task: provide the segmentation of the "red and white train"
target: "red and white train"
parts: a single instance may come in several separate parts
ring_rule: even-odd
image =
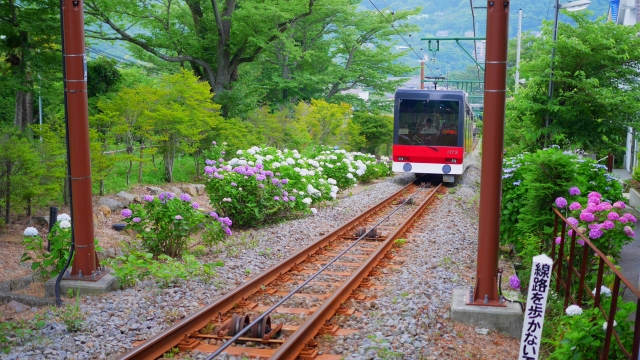
[[[418,174],[442,175],[442,182],[455,182],[456,177],[464,173],[467,165],[464,158],[472,152],[474,118],[473,113],[468,103],[466,92],[458,90],[430,90],[398,89],[395,94],[394,123],[393,164],[393,172],[410,172]]]

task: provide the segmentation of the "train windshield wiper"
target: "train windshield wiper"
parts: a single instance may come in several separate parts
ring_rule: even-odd
[[[426,145],[425,146],[429,147],[431,149],[439,152],[439,149],[433,146],[429,145],[424,144]]]

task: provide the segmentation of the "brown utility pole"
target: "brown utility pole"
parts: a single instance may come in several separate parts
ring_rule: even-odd
[[[506,93],[506,82],[508,31],[509,0],[501,1],[488,1],[487,10],[486,62],[484,100],[485,98],[484,121],[484,138],[482,144],[482,167],[480,197],[477,271],[476,283],[472,305],[497,306],[505,306],[499,302],[497,285],[501,203],[502,168]]]
[[[425,78],[424,71],[424,61],[421,61],[421,65],[420,80],[420,89],[424,89],[424,82]]]
[[[76,251],[71,273],[72,278],[85,278],[89,281],[96,270],[98,265],[94,245],[94,235],[89,137],[88,113],[87,74],[84,27],[83,0],[61,0],[62,12],[64,90],[67,121],[68,154],[71,198],[72,235]]]

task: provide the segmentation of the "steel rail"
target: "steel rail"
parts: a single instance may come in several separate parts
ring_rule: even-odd
[[[213,303],[203,308],[122,355],[119,360],[142,359],[156,359],[177,345],[185,336],[201,329],[220,313],[226,312],[232,309],[236,303],[260,290],[262,285],[266,285],[275,280],[282,274],[288,271],[294,266],[304,261],[311,255],[334,240],[369,216],[387,206],[406,191],[413,184],[409,184],[380,202],[320,239],[304,248],[288,258],[266,270],[261,274],[227,294]]]
[[[395,240],[405,233],[406,231],[422,213],[435,196],[442,185],[441,183],[434,191],[429,194],[427,198],[408,218],[405,222],[401,225],[391,234],[385,240],[371,256],[368,260],[359,267],[333,294],[333,295],[304,322],[271,357],[271,359],[283,360],[288,359],[296,359],[308,341],[312,339],[329,319],[333,316],[344,301],[346,301],[351,294],[392,247]]]

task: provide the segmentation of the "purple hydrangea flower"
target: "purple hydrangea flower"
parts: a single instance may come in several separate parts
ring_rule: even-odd
[[[224,218],[219,218],[218,221],[223,224],[229,227],[232,225],[232,221],[227,217],[222,217]]]
[[[571,187],[569,190],[569,194],[572,196],[580,195],[581,193],[579,189],[580,188],[575,187]]]
[[[172,199],[175,198],[175,194],[170,192],[163,192],[159,194],[159,198],[163,203]]]
[[[561,237],[560,238],[559,236],[555,238],[555,243],[559,245],[560,244],[562,240]]]
[[[618,213],[614,212],[610,212],[607,217],[608,217],[609,220],[614,221],[619,219],[620,217]]]
[[[615,228],[615,224],[611,221],[607,220],[601,224],[601,228],[603,228],[609,230]]]
[[[562,197],[558,197],[555,201],[556,206],[560,208],[563,208],[567,206],[567,201],[566,199]]]
[[[184,218],[180,215],[176,215],[175,218],[177,220],[181,220]]]
[[[275,196],[274,195],[273,200],[278,201],[281,199],[277,196]]]
[[[577,227],[579,223],[580,222],[576,219],[572,217],[568,217],[570,218],[567,218],[567,222],[572,225]]]
[[[285,202],[288,202],[289,200],[290,199],[286,196],[285,196],[281,199]]]
[[[123,209],[121,212],[121,216],[125,217],[123,218],[128,218],[132,216],[132,211],[129,209]]]
[[[601,224],[593,223],[588,225],[588,228],[592,230],[593,229],[601,229]]]
[[[219,217],[217,213],[212,211],[209,215],[215,219],[218,219]]]
[[[276,178],[273,178],[272,180],[272,184],[276,185],[280,183],[280,180]]]
[[[604,233],[600,228],[596,228],[598,229],[594,229],[590,230],[589,235],[589,237],[593,239],[597,239],[601,237]]]
[[[613,208],[620,209],[624,209],[626,206],[624,202],[620,201],[613,203]]]
[[[227,153],[224,151],[222,151],[221,154],[223,154],[223,155]]]
[[[181,200],[187,202],[192,200],[192,199],[190,195],[186,193],[182,193],[182,195],[181,193],[179,197],[180,199]]]
[[[572,211],[580,209],[583,206],[578,202],[573,202],[573,203],[569,205],[569,209]]]
[[[141,222],[141,218],[140,217],[136,217],[132,219],[132,222],[136,223],[140,223]]]
[[[581,238],[580,237],[577,241],[577,243],[581,245],[582,246],[586,245],[585,244],[585,241]]]
[[[144,201],[146,202],[150,202],[154,200],[154,197],[151,195],[145,195],[143,198]]]
[[[595,217],[592,213],[584,211],[580,214],[580,220],[588,222],[594,221]]]
[[[212,141],[212,145],[217,145],[216,141]]]
[[[195,202],[192,202],[191,205],[193,209],[198,209],[200,207],[199,203]]]
[[[509,283],[512,288],[516,290],[520,289],[520,281],[516,274],[514,275],[509,278]]]
[[[235,187],[238,185],[234,182],[231,182],[230,185]]]
[[[286,184],[290,181],[287,179],[283,179],[281,180],[282,184]]]
[[[205,166],[204,171],[207,175],[212,175],[214,172],[214,168],[210,166]]]
[[[572,237],[574,232],[573,233],[573,229],[570,229],[568,232],[568,236],[571,237]]]
[[[291,201],[295,201],[296,199],[296,197],[294,196],[289,196],[289,198]]]
[[[232,234],[232,232],[230,228],[226,227],[227,228],[224,228],[225,233],[229,236],[233,235]]]

